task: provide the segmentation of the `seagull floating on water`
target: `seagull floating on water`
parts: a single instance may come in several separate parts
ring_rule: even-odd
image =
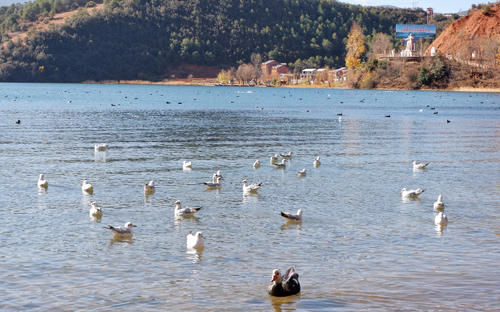
[[[44,179],[44,174],[40,174],[38,180],[37,184],[39,188],[47,188],[48,186],[48,181]]]
[[[175,205],[175,216],[191,216],[195,213],[201,209],[201,207],[194,207],[190,208],[186,207],[187,208],[182,208],[182,205],[180,200],[178,200],[174,203]]]
[[[261,188],[262,184],[263,183],[255,184],[248,184],[248,181],[245,179],[240,182],[243,184],[243,191],[244,193],[248,193],[250,192],[255,193]]]
[[[270,157],[270,163],[273,164],[277,162],[278,160],[278,154],[276,154]]]
[[[204,237],[202,233],[203,232],[195,232],[197,233],[193,235],[191,231],[190,233],[188,233],[186,241],[186,245],[187,249],[203,249],[204,247]]]
[[[302,221],[302,210],[300,209],[298,209],[296,214],[286,212],[282,212],[280,213],[282,217],[283,217],[288,221]]]
[[[440,194],[438,197],[437,201],[435,202],[434,202],[433,206],[434,210],[443,210],[445,206],[444,204],[442,195]]]
[[[144,185],[144,191],[145,195],[151,195],[155,193],[155,188],[154,181],[152,180],[150,181]]]
[[[81,183],[82,192],[90,194],[94,193],[93,192],[93,188],[92,184],[88,183],[88,181],[87,180],[83,180]]]
[[[273,270],[273,274],[272,276],[271,283],[268,287],[268,293],[273,296],[283,297],[286,296],[294,295],[300,292],[300,284],[298,279],[299,277],[298,273],[296,273],[294,268],[292,267],[287,270],[282,277],[278,269]]]
[[[439,225],[443,226],[447,225],[448,221],[448,219],[445,213],[441,211],[435,216],[435,220],[434,221],[436,225]]]
[[[420,194],[424,192],[424,189],[419,188],[417,189],[412,190],[408,190],[405,188],[404,187],[401,191],[401,194],[403,198],[417,198]]]
[[[313,166],[317,168],[318,167],[319,167],[321,163],[320,161],[320,157],[318,156],[317,156],[313,163]]]
[[[286,160],[284,157],[281,162],[282,163],[273,163],[273,164],[276,168],[280,168],[282,169],[286,168]]]
[[[418,163],[415,161],[413,161],[413,169],[416,170],[420,170],[424,169],[428,166],[430,162],[426,162]]]
[[[253,162],[253,167],[256,169],[260,167],[261,165],[260,160],[256,159],[258,160],[255,160],[254,164]]]
[[[101,144],[95,144],[94,148],[95,152],[102,152],[107,150],[107,144],[103,143],[99,143]]]
[[[305,168],[304,168],[298,172],[298,175],[301,176],[305,176],[307,172]]]
[[[209,188],[219,188],[221,187],[223,178],[219,176],[220,177],[216,177],[216,182],[211,181],[209,182],[204,182],[203,184],[207,186]]]
[[[289,159],[292,158],[293,152],[289,152],[286,154],[280,154],[281,157],[285,159]]]
[[[120,227],[114,227],[110,225],[107,225],[109,226],[104,228],[108,229],[111,230],[111,231],[114,235],[115,238],[131,238],[133,235],[132,228],[137,226],[133,224],[131,222],[127,222],[124,226]]]
[[[90,203],[89,216],[98,219],[102,217],[103,213],[101,207],[99,207],[95,201],[91,201]]]
[[[192,169],[192,162],[190,161],[185,161],[184,159],[183,164],[183,170],[187,170]]]

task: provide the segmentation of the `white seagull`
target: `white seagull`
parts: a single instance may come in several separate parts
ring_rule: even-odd
[[[405,188],[404,187],[401,191],[401,196],[404,198],[417,198],[420,194],[424,192],[424,189],[419,188],[414,190],[408,190]]]
[[[288,159],[292,158],[293,153],[291,152],[286,153],[288,154],[280,154],[281,157],[285,159]]]
[[[429,162],[418,163],[415,161],[413,161],[413,170],[421,170],[426,168],[429,164]]]
[[[286,160],[284,157],[281,162],[282,163],[273,163],[273,165],[277,168],[282,168],[282,169],[286,168]]]
[[[88,183],[88,181],[87,180],[83,180],[81,183],[82,192],[90,194],[94,193],[93,192],[93,188],[92,184]]]
[[[48,181],[44,179],[44,174],[40,174],[38,180],[37,184],[39,188],[47,188],[48,186]]]
[[[306,169],[304,168],[298,172],[298,175],[301,176],[305,176],[307,173]]]
[[[187,170],[192,169],[192,162],[190,161],[185,161],[184,159],[183,164],[183,170]]]
[[[186,208],[182,208],[182,205],[180,200],[178,200],[174,203],[175,205],[175,216],[190,216],[195,215],[193,214],[201,209],[201,207]]]
[[[301,221],[302,219],[302,210],[300,209],[298,209],[296,214],[285,212],[281,212],[281,216],[285,218],[288,221]]]
[[[440,211],[436,216],[434,221],[436,225],[440,225],[442,226],[447,225],[448,221],[448,219],[444,212]]]
[[[150,181],[144,185],[144,194],[147,195],[151,195],[155,193],[155,188],[154,181],[152,180]]]
[[[204,237],[202,233],[203,232],[195,232],[197,233],[193,235],[191,231],[187,236],[186,245],[187,249],[203,249],[204,247]]]
[[[103,143],[99,143],[101,144],[95,144],[94,148],[95,152],[102,152],[107,150],[107,144]]]
[[[321,162],[320,164],[320,157],[318,156],[313,162],[313,166],[316,168],[320,166]]]
[[[101,207],[99,207],[95,201],[91,201],[90,204],[89,216],[98,219],[102,217],[103,213]]]
[[[245,179],[240,182],[244,185],[243,186],[242,188],[244,193],[255,193],[261,188],[262,184],[263,183],[255,184],[248,184],[248,181]]]
[[[274,154],[274,155],[270,157],[270,163],[273,164],[277,162],[278,160],[278,154]]]
[[[109,226],[104,228],[108,229],[111,230],[111,231],[114,235],[115,238],[131,238],[133,235],[132,228],[137,226],[128,221],[124,226],[120,227],[114,227],[110,225],[107,225]]]
[[[219,176],[220,177],[216,177],[216,182],[211,181],[209,182],[204,182],[203,184],[207,186],[209,188],[219,188],[221,187],[223,178]]]
[[[434,202],[433,206],[434,210],[443,210],[445,206],[444,204],[442,195],[440,194],[438,197],[437,201],[435,202]]]
[[[254,163],[253,166],[255,169],[259,168],[261,165],[260,160],[257,159]]]

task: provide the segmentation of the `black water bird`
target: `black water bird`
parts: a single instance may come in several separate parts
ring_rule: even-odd
[[[294,268],[290,267],[283,276],[278,269],[273,270],[273,275],[271,280],[271,284],[268,287],[268,292],[271,296],[275,296],[282,297],[287,296],[294,295],[300,292],[300,288],[299,277],[298,273],[296,273]]]

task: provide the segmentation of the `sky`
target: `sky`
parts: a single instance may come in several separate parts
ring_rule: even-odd
[[[467,0],[439,0],[441,1],[429,0],[338,0],[340,2],[370,6],[390,5],[402,8],[411,8],[416,7],[425,9],[429,7],[433,8],[434,12],[439,13],[456,13],[461,11],[465,11],[471,8],[472,4],[484,4],[488,3],[488,1],[476,0],[477,1]],[[488,0],[491,2],[495,2],[495,0]]]

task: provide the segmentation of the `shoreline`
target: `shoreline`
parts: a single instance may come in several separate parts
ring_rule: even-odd
[[[161,81],[135,80],[116,80],[94,81],[84,81],[83,84],[111,84],[142,85],[161,85],[184,86],[219,86],[215,78],[212,79],[208,78],[194,78],[190,79],[163,80]],[[385,88],[363,89],[355,89],[342,86],[311,85],[304,84],[298,85],[270,86],[256,86],[234,85],[221,85],[224,86],[247,87],[263,87],[286,88],[322,89],[333,89],[356,90],[374,90],[397,91],[409,91],[409,89],[401,88]],[[500,93],[500,88],[485,88],[463,87],[456,87],[458,88],[436,89],[427,89],[411,90],[414,91],[433,91],[456,92],[473,92],[496,93]]]

